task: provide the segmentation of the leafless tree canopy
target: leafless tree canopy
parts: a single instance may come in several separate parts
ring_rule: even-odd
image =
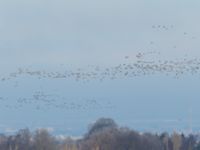
[[[7,136],[2,134],[0,136],[0,150],[200,150],[199,135],[186,135],[174,132],[173,134],[164,133],[160,134],[144,133],[140,133],[124,127],[119,127],[112,119],[102,118],[97,120],[94,124],[90,125],[88,131],[82,138],[77,140],[67,137],[61,140],[52,135],[45,129],[39,129],[34,132],[30,132],[29,129],[23,129],[19,131],[15,135],[11,135]]]

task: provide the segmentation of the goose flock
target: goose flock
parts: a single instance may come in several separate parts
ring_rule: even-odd
[[[20,76],[33,77],[40,80],[48,78],[52,80],[61,79],[71,80],[72,79],[78,82],[85,81],[87,82],[95,80],[103,82],[103,81],[108,80],[121,79],[125,79],[144,76],[161,74],[178,78],[185,74],[198,75],[200,72],[200,59],[195,58],[189,60],[185,58],[173,61],[171,60],[162,61],[164,60],[153,61],[149,61],[143,59],[145,53],[139,53],[135,56],[136,60],[135,62],[128,62],[131,60],[131,56],[124,56],[125,63],[119,64],[115,66],[108,67],[92,66],[89,71],[82,69],[78,69],[75,71],[53,72],[50,72],[42,70],[35,70],[25,69],[19,68],[18,71],[9,74],[8,76],[1,79],[2,82],[5,82],[9,80],[13,80],[20,77]],[[80,102],[76,102],[76,100],[69,100],[69,98],[63,97],[59,95],[50,94],[46,94],[42,91],[36,91],[29,97],[24,97],[16,98],[16,102],[11,105],[6,103],[6,98],[0,96],[1,107],[4,107],[8,109],[18,109],[23,108],[27,106],[31,106],[38,110],[45,110],[53,108],[53,109],[66,110],[78,110],[105,109],[112,109],[115,107],[110,102],[102,103],[101,100],[93,98]]]
[[[150,51],[146,52],[142,51],[135,54],[122,56],[121,60],[117,63],[113,65],[108,66],[96,65],[88,65],[89,67],[74,69],[65,68],[65,64],[59,65],[62,67],[60,71],[53,71],[42,69],[33,69],[30,67],[18,68],[16,71],[8,73],[7,75],[0,75],[0,84],[4,82],[12,81],[14,83],[14,87],[17,88],[19,84],[18,78],[23,79],[23,77],[29,78],[33,78],[39,80],[48,79],[52,80],[63,79],[70,80],[87,83],[91,81],[98,81],[103,82],[108,80],[127,79],[138,77],[158,75],[164,75],[172,77],[179,78],[184,75],[199,75],[200,71],[200,58],[197,57],[192,59],[187,58],[187,56],[177,59],[159,59],[161,53],[157,51]],[[101,104],[101,101],[96,99],[90,99],[86,100],[82,103],[78,103],[74,100],[68,100],[67,98],[56,95],[50,94],[46,94],[42,91],[36,91],[32,96],[28,97],[24,97],[16,98],[16,104],[12,105],[8,105],[6,102],[8,99],[0,96],[0,102],[6,104],[1,106],[12,109],[19,109],[29,105],[33,106],[38,110],[54,108],[66,110],[82,110],[102,108],[113,108],[113,105],[109,102],[105,104]],[[167,31],[175,29],[174,25],[152,25],[151,28],[157,32],[163,31]],[[182,32],[183,36],[187,36],[192,39],[196,39],[196,37],[191,35],[187,32]],[[157,55],[156,58],[150,59],[146,58],[151,55]],[[150,41],[150,44],[155,44],[155,41]],[[173,48],[177,48],[176,44]]]
[[[156,61],[152,60],[152,61],[141,59],[144,54],[140,53],[139,53],[135,56],[138,60],[131,62],[125,62],[114,66],[106,67],[94,66],[90,67],[90,70],[85,69],[78,69],[74,71],[72,70],[67,70],[60,72],[56,71],[36,70],[32,70],[28,68],[20,68],[16,71],[6,76],[2,77],[1,78],[1,82],[5,82],[5,81],[20,77],[20,76],[33,77],[37,78],[38,79],[43,79],[47,78],[52,79],[73,79],[77,81],[89,81],[96,80],[103,81],[107,79],[111,79],[111,80],[115,79],[124,78],[130,78],[140,76],[154,75],[157,74],[171,75],[175,77],[180,77],[180,75],[189,74],[195,74],[199,73],[200,65],[200,59],[196,58],[192,59],[186,59],[186,58],[174,60],[160,60]],[[131,59],[127,56],[125,56],[125,59]],[[16,85],[17,87],[17,82]]]
[[[82,98],[82,100],[69,99],[69,98],[58,96],[60,95],[46,94],[41,91],[37,91],[30,97],[20,97],[15,99],[17,100],[12,102],[15,102],[11,104],[3,103],[5,104],[0,106],[0,107],[4,107],[8,109],[20,109],[22,108],[31,106],[32,109],[39,110],[45,110],[43,111],[53,108],[53,109],[64,110],[71,110],[75,111],[77,110],[79,111],[84,110],[92,110],[113,109],[114,107],[112,103],[111,105],[111,102],[107,101],[102,102],[101,100],[93,98]],[[8,99],[9,98],[0,97],[0,102],[6,102]]]

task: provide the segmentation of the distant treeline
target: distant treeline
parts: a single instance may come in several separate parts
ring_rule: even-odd
[[[8,136],[4,135],[0,135],[0,150],[200,150],[200,146],[199,135],[186,135],[179,133],[174,133],[169,135],[168,133],[157,134],[147,133],[140,133],[132,130],[128,128],[120,127],[111,119],[103,118],[97,120],[94,124],[90,126],[87,133],[83,137],[79,139],[75,139],[68,137],[61,139],[56,137],[52,135],[45,129],[40,129],[30,133],[29,129],[23,129],[19,131],[14,135],[10,135]]]

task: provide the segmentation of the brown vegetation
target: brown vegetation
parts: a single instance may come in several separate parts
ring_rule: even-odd
[[[191,135],[185,136],[184,134],[174,133],[170,135],[166,133],[159,134],[143,133],[139,133],[135,131],[125,128],[118,127],[116,123],[111,119],[101,118],[95,123],[90,127],[88,133],[82,138],[78,140],[75,140],[69,137],[64,139],[65,140],[60,140],[53,136],[45,129],[40,129],[32,133],[27,129],[20,130],[17,134],[10,136],[0,135],[0,150],[200,150],[200,144],[198,135]]]

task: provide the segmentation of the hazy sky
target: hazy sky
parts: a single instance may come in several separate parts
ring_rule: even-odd
[[[105,67],[123,62],[126,55],[134,60],[137,53],[142,53],[155,52],[155,54],[148,55],[146,59],[154,60],[161,59],[173,60],[179,58],[186,58],[191,59],[200,57],[200,29],[200,0],[194,0],[110,0],[27,0],[0,0],[0,73],[5,74],[15,71],[20,67],[44,68],[47,70],[50,68],[62,69],[61,64],[65,69],[69,66],[73,69],[89,65],[101,65]],[[51,79],[38,80],[34,78],[22,77],[5,82],[0,82],[0,96],[6,97],[7,101],[5,105],[15,103],[17,98],[30,97],[37,91],[42,91],[48,94],[55,94],[77,102],[94,98],[103,105],[112,104],[115,109],[111,110],[107,109],[103,111],[96,109],[90,109],[82,112],[78,111],[61,111],[53,108],[43,111],[37,111],[28,107],[20,110],[16,109],[8,109],[2,105],[0,111],[0,131],[12,131],[16,128],[28,127],[32,128],[43,127],[52,127],[56,130],[64,129],[59,133],[69,131],[69,134],[80,135],[84,130],[87,124],[99,117],[111,117],[123,124],[143,130],[154,129],[158,121],[162,120],[159,127],[165,130],[175,128],[165,124],[166,122],[177,123],[178,119],[186,122],[181,128],[186,129],[188,124],[187,121],[189,109],[194,109],[199,103],[199,75],[193,76],[185,76],[179,79],[169,77],[159,76],[141,77],[129,79],[112,81],[107,81],[100,83],[95,81],[87,84],[69,80],[49,80]],[[154,124],[150,128],[143,121]],[[197,119],[200,112],[194,111]]]
[[[150,51],[152,50],[161,51],[163,55],[171,55],[179,56],[187,54],[192,55],[198,55],[200,30],[197,30],[200,24],[199,17],[199,6],[200,2],[196,0],[155,0],[151,1],[143,0],[126,0],[122,1],[116,0],[103,0],[99,1],[87,0],[83,1],[79,0],[68,1],[64,0],[16,0],[0,0],[0,40],[1,64],[19,65],[24,64],[38,64],[43,63],[48,64],[71,63],[75,65],[80,65],[83,63],[106,63],[112,63],[125,55],[135,54],[139,51]],[[152,29],[153,25],[167,26],[167,31],[160,29]],[[153,42],[152,46],[149,42]]]

